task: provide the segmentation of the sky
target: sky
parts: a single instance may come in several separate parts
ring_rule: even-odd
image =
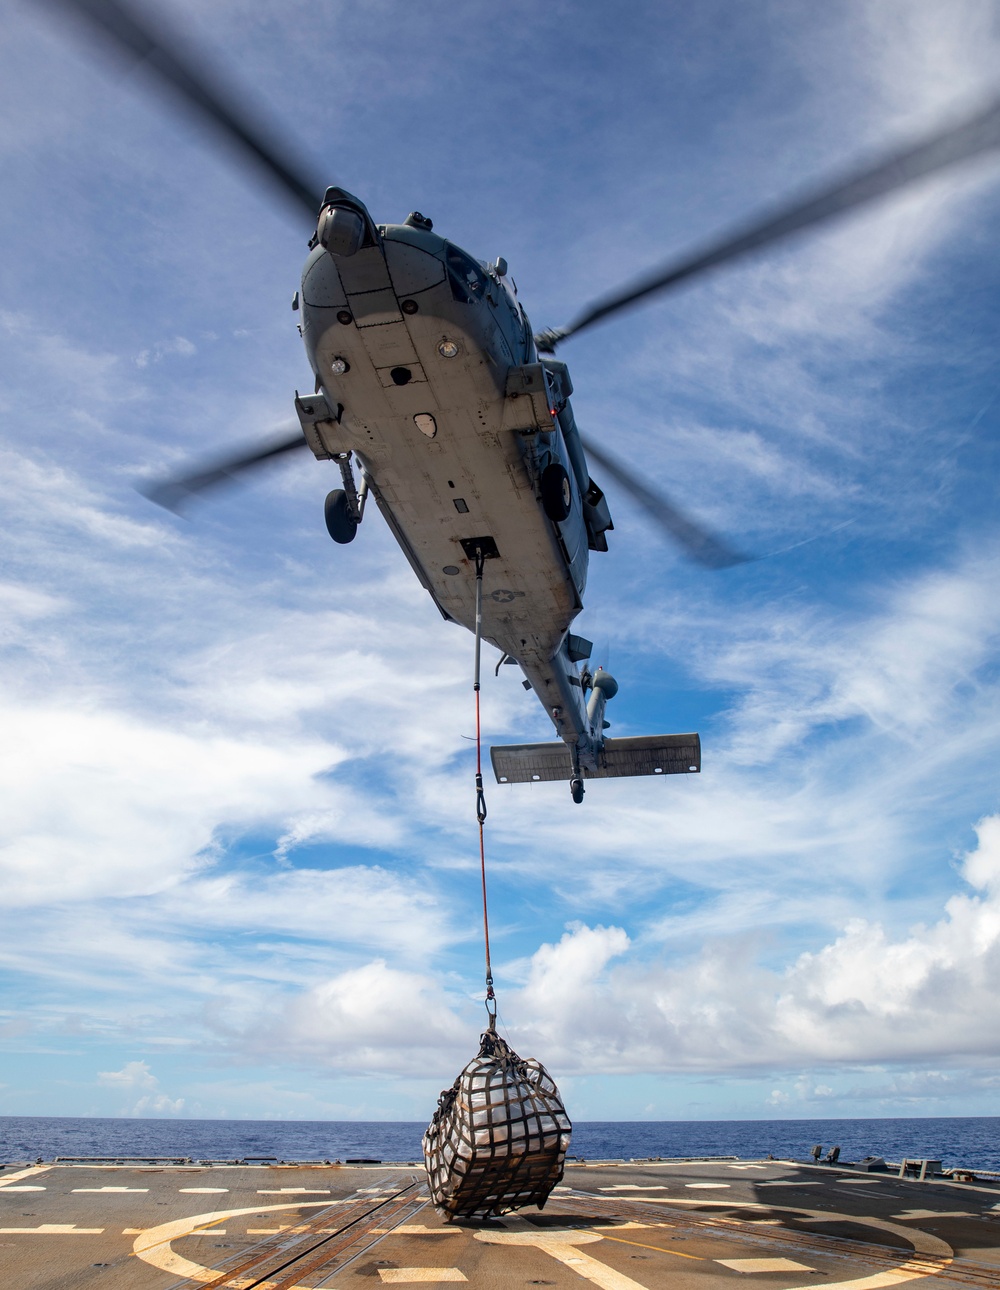
[[[10,0],[0,32],[0,503],[0,709],[0,1114],[423,1120],[475,1048],[485,1019],[474,784],[473,637],[441,619],[374,511],[350,548],[330,543],[321,514],[335,471],[302,453],[179,519],[151,505],[135,484],[271,435],[312,380],[290,306],[312,229],[159,92],[144,68],[110,57],[58,9],[37,0]],[[502,1025],[514,1048],[547,1064],[578,1121],[1000,1114],[1000,638],[999,154],[953,171],[582,334],[563,346],[581,429],[758,561],[713,574],[686,563],[610,480],[611,552],[594,556],[579,630],[619,681],[611,734],[700,731],[702,775],[595,782],[578,808],[564,784],[486,787],[493,963]],[[971,111],[995,92],[998,5],[982,0],[770,0],[411,4],[396,0],[162,0],[156,8],[322,179],[359,194],[380,223],[420,210],[477,258],[505,257],[535,329],[565,323],[593,298],[785,197]],[[550,739],[549,721],[510,667],[494,678],[491,656],[482,693],[488,741]]]

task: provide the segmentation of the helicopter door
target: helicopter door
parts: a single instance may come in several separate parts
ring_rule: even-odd
[[[589,547],[581,500],[576,482],[570,471],[570,477],[574,495],[573,507],[567,519],[558,524],[561,539],[569,560],[571,577],[579,595],[582,596],[586,586],[589,557]]]
[[[559,462],[567,473],[572,493],[572,504],[568,516],[556,525],[570,568],[570,573],[578,593],[581,597],[586,585],[589,556],[589,541],[583,511],[583,501],[568,450],[557,421],[557,433],[552,435],[553,445],[552,459]]]

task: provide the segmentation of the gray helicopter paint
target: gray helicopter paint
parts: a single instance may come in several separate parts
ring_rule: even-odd
[[[475,629],[475,569],[461,539],[491,537],[499,554],[486,562],[484,578],[484,638],[518,661],[560,736],[590,764],[604,737],[588,719],[581,676],[566,647],[567,630],[581,608],[590,554],[578,471],[583,451],[570,455],[555,407],[554,393],[536,354],[531,330],[511,284],[430,231],[403,225],[382,227],[353,255],[336,257],[317,245],[306,263],[301,288],[301,329],[320,392],[296,400],[306,439],[318,459],[350,452],[359,460],[376,502],[420,580],[446,618]],[[546,517],[537,495],[541,467],[559,460],[569,473],[573,495],[569,517],[559,524]],[[433,439],[421,432],[413,418],[430,414],[437,428]],[[437,346],[446,339],[460,345],[457,357],[443,358]],[[456,299],[456,263],[468,286],[467,300]],[[350,370],[339,376],[330,367],[335,358],[347,361]],[[410,374],[404,385],[397,382],[400,367]]]

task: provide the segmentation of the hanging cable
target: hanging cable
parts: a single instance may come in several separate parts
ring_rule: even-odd
[[[487,815],[482,772],[480,690],[482,623],[482,597],[485,556],[481,548],[477,546],[475,554],[476,587],[474,684],[476,732],[476,814],[478,823],[482,894],[485,958],[486,1008],[489,1020],[488,1030],[494,1030],[496,1021],[496,1006],[491,965],[486,879],[484,825]]]

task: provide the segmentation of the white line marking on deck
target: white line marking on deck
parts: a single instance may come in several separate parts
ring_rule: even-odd
[[[18,1181],[27,1177],[48,1171],[52,1166],[47,1165],[34,1166],[5,1175],[0,1181],[0,1188],[8,1188],[10,1184]]]
[[[651,1185],[621,1184],[623,1185],[607,1186],[601,1187],[597,1190],[604,1192],[637,1191],[658,1191],[669,1190],[669,1187],[662,1185]],[[693,1184],[696,1186],[704,1186],[705,1184]],[[729,1185],[722,1184],[724,1187]],[[706,1184],[712,1186],[713,1184]]]
[[[123,1186],[104,1186],[98,1187],[73,1189],[73,1194],[83,1194],[85,1193],[96,1194],[104,1193],[117,1195],[127,1193],[148,1193],[148,1188],[134,1188]]]
[[[576,1230],[559,1231],[523,1230],[520,1226],[529,1227],[525,1220],[508,1220],[508,1226],[517,1229],[502,1232],[490,1231],[476,1231],[473,1238],[488,1244],[532,1246],[551,1256],[603,1290],[647,1290],[641,1284],[596,1259],[582,1253],[577,1246],[603,1240],[598,1233]]]
[[[8,1235],[17,1234],[63,1235],[100,1234],[104,1232],[105,1228],[78,1228],[73,1224],[44,1224],[34,1228],[0,1228],[0,1234]]]
[[[911,1209],[890,1216],[895,1220],[912,1220],[936,1218],[967,1217],[976,1217],[972,1211],[942,1211],[922,1209]]]
[[[731,1187],[731,1184],[708,1182],[695,1182],[686,1184],[685,1185],[687,1189],[727,1189]]]
[[[757,1257],[740,1259],[716,1259],[713,1261],[739,1273],[808,1272],[815,1272],[815,1269],[792,1260],[780,1257]]]
[[[766,1170],[768,1166],[755,1164],[731,1164],[726,1167],[733,1170],[747,1171],[748,1170]]]
[[[759,1202],[754,1202],[735,1200],[714,1200],[710,1198],[654,1197],[642,1197],[642,1204],[672,1206],[721,1206],[725,1208],[757,1209],[773,1207]]]
[[[229,1189],[222,1188],[200,1187],[191,1187],[178,1189],[179,1194],[227,1194]]]
[[[294,1187],[287,1187],[278,1189],[258,1189],[257,1195],[299,1195],[303,1194],[324,1195],[330,1195],[330,1189],[314,1189]]]
[[[418,1224],[402,1224],[391,1229],[377,1228],[371,1230],[371,1234],[386,1234],[391,1231],[395,1234],[408,1235],[456,1236],[461,1235],[461,1230],[451,1229],[443,1227],[429,1227]]]
[[[416,1267],[412,1268],[378,1268],[380,1278],[383,1283],[395,1284],[453,1282],[467,1282],[466,1276],[457,1268]]]
[[[25,1186],[11,1186],[6,1188],[7,1191],[17,1193],[46,1191],[46,1186],[23,1185]]]

